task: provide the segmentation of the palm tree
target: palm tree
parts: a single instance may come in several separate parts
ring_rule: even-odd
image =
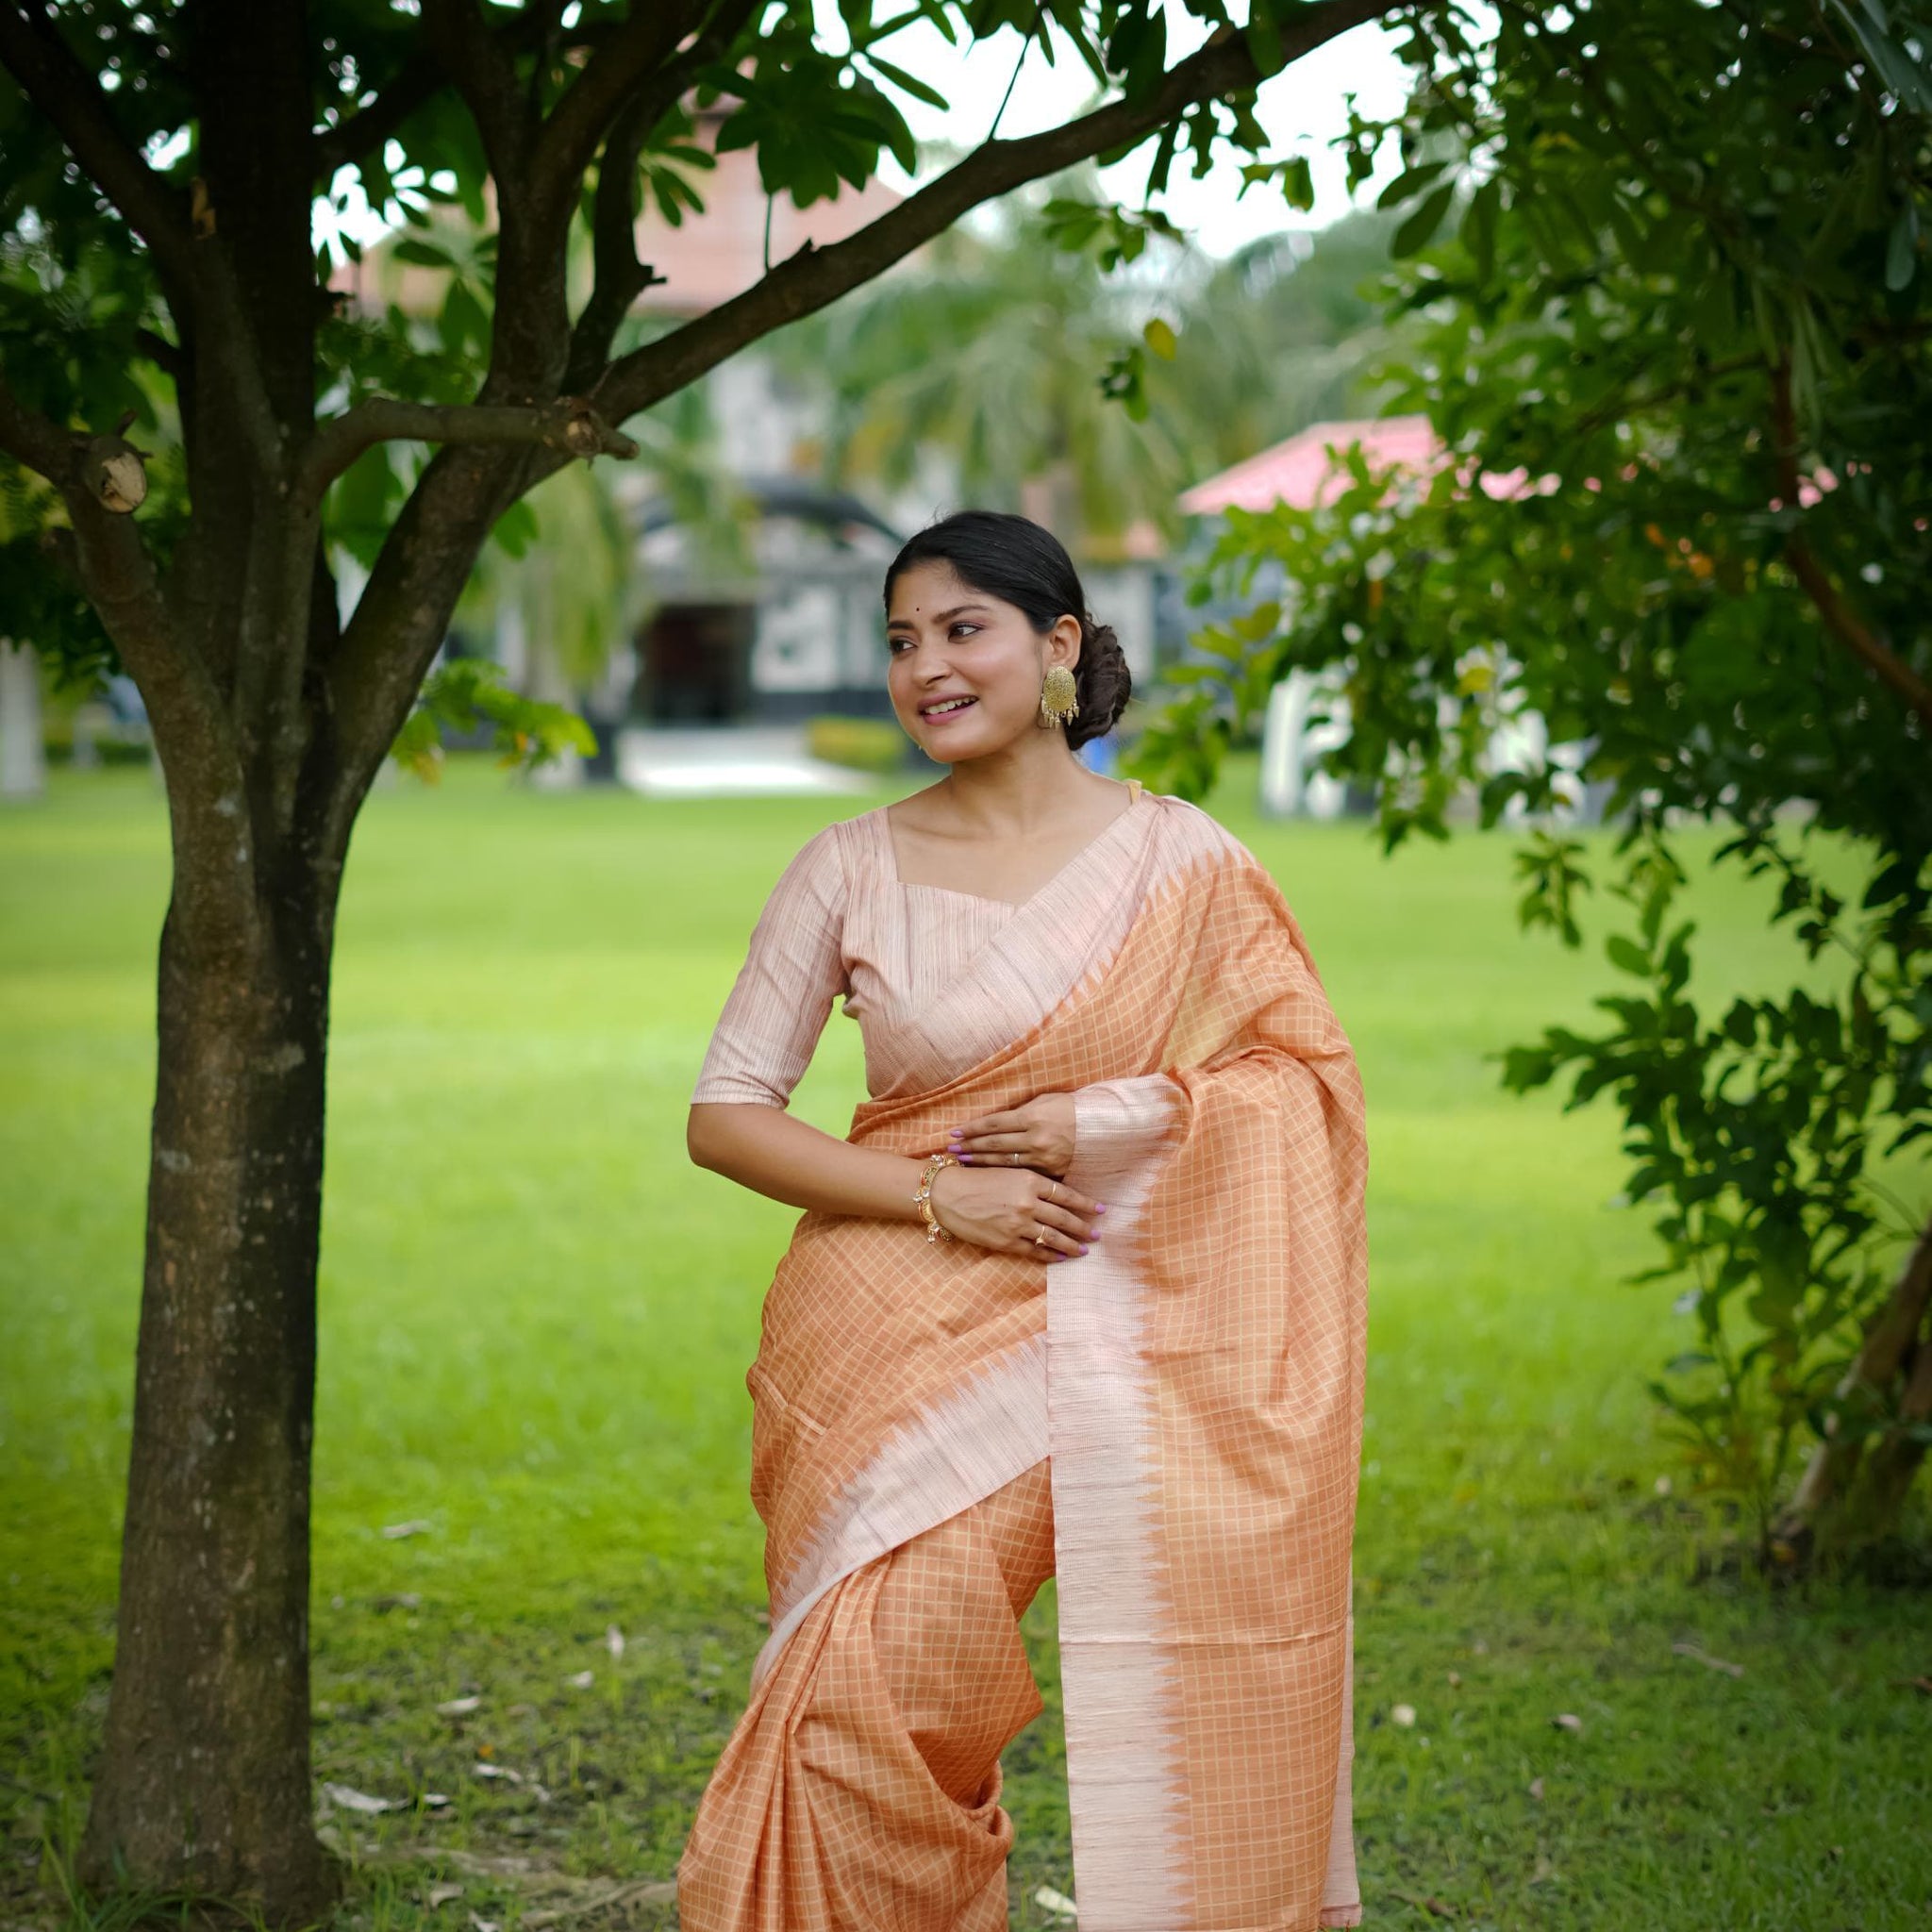
[[[842,302],[777,338],[773,350],[795,381],[830,384],[824,453],[825,480],[841,486],[870,481],[897,491],[918,481],[933,451],[943,452],[959,490],[974,501],[1011,508],[1044,491],[1055,526],[1075,532],[1089,546],[1117,541],[1136,521],[1163,519],[1182,458],[1165,423],[1151,415],[1139,425],[1101,395],[1096,377],[1136,333],[1147,295],[1121,277],[1108,277],[1091,257],[1059,254],[1044,238],[1044,218],[1033,202],[1008,200],[1003,229],[988,236],[958,227],[927,245],[915,269],[881,278],[858,299]]]
[[[999,205],[991,232],[956,227],[905,268],[773,340],[773,352],[796,383],[831,386],[823,455],[827,482],[903,490],[922,479],[937,454],[961,497],[998,508],[1030,508],[1092,556],[1115,550],[1137,523],[1172,541],[1179,532],[1174,499],[1190,483],[1358,400],[1369,363],[1385,345],[1364,282],[1387,260],[1387,220],[1355,215],[1317,237],[1276,235],[1218,263],[1182,243],[1157,237],[1132,266],[1107,274],[1092,254],[1066,254],[1052,240],[1045,198],[1094,198],[1091,180],[1074,176]],[[1173,359],[1141,355],[1147,410],[1140,422],[1104,393],[1100,378],[1157,316],[1175,331]]]

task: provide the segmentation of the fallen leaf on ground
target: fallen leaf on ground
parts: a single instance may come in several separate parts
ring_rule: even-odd
[[[431,1532],[433,1525],[428,1520],[412,1520],[384,1526],[381,1533],[386,1539],[399,1540]]]
[[[625,1641],[622,1630],[614,1623],[607,1627],[606,1643],[610,1655],[614,1658],[621,1658],[625,1652]]]
[[[501,1932],[501,1922],[487,1920],[473,1911],[470,1916],[470,1923],[475,1932]]]
[[[436,1707],[437,1713],[448,1717],[466,1715],[479,1708],[482,1701],[479,1695],[468,1695],[439,1703]]]
[[[323,1790],[331,1802],[340,1807],[367,1815],[379,1814],[402,1807],[399,1801],[377,1797],[341,1784],[325,1783]]]
[[[619,1885],[582,1899],[569,1906],[523,1915],[519,1924],[525,1928],[541,1928],[622,1905],[635,1904],[643,1905],[667,1904],[675,1899],[677,1889],[675,1881],[638,1880]]]
[[[594,1682],[594,1674],[587,1669],[570,1676],[565,1680],[571,1687],[581,1690],[591,1689]]]
[[[1451,1688],[1459,1688],[1462,1681],[1460,1674],[1451,1669],[1447,1674],[1447,1681]]]
[[[461,1896],[464,1889],[461,1885],[453,1883],[431,1884],[425,1894],[425,1902],[428,1908],[434,1909]]]
[[[1076,1916],[1077,1909],[1074,1900],[1050,1887],[1041,1886],[1033,1895],[1033,1902],[1042,1909],[1061,1917],[1072,1918]]]
[[[1584,1724],[1580,1717],[1573,1713],[1564,1712],[1555,1716],[1550,1720],[1553,1725],[1579,1735],[1584,1729]]]
[[[1744,1667],[1710,1655],[1694,1643],[1680,1641],[1671,1644],[1674,1654],[1689,1657],[1709,1667],[1739,1678],[1744,1674]]]
[[[1528,1787],[1528,1793],[1534,1801],[1541,1802],[1544,1796],[1544,1779],[1541,1776],[1537,1776]]]
[[[504,1780],[521,1785],[524,1781],[521,1774],[508,1767],[478,1760],[473,1767],[476,1774],[484,1778]]]
[[[1392,1895],[1403,1902],[1414,1906],[1435,1917],[1452,1918],[1456,1916],[1456,1908],[1434,1894],[1419,1898],[1412,1894],[1398,1890],[1392,1891]]]
[[[384,1613],[396,1608],[414,1609],[421,1607],[421,1595],[415,1592],[397,1592],[377,1597],[372,1600],[371,1607],[378,1613]]]
[[[363,1847],[361,1857],[375,1863],[387,1859],[431,1862],[448,1866],[475,1876],[501,1877],[525,1874],[532,1871],[533,1861],[527,1855],[481,1855],[451,1847],[430,1845],[378,1847],[372,1845]]]

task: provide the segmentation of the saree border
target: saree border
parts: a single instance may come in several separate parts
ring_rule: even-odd
[[[1084,1923],[1112,1932],[1169,1932],[1193,1922],[1185,1824],[1188,1796],[1184,1749],[1158,1623],[1170,1592],[1158,1540],[1160,1485],[1156,1392],[1141,1355],[1148,1285],[1133,1239],[1158,1171],[1174,1150],[1170,1142],[1154,1155],[1111,1169],[1107,1184],[1108,1237],[1077,1268],[1055,1267],[1048,1276],[1049,1401],[1059,1641],[1074,1883]],[[1078,1155],[1069,1175],[1078,1184]]]
[[[751,1686],[755,1693],[805,1617],[826,1593],[855,1571],[983,1500],[1047,1458],[1047,1341],[1041,1333],[1003,1352],[893,1430],[868,1461],[843,1485],[800,1553],[776,1602],[771,1632],[752,1666]]]

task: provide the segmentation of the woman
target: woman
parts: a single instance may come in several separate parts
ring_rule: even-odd
[[[980,1932],[1008,1924],[999,1752],[1041,1707],[1016,1626],[1043,1579],[1057,1574],[1076,1895],[1083,1932],[1301,1932],[1360,1923],[1350,1824],[1350,1591],[1366,1313],[1364,1108],[1356,1067],[1290,908],[1258,861],[1197,807],[1095,774],[1072,754],[1119,718],[1130,681],[1113,632],[1093,624],[1063,547],[1024,518],[968,511],[914,536],[886,576],[890,690],[898,722],[949,774],[924,791],[824,827],[791,860],[761,914],[692,1093],[691,1158],[804,1213],[770,1289],[754,1368],[753,1498],[766,1526],[772,1632],[754,1667],[751,1701],[705,1794],[679,1873],[684,1932]],[[839,992],[863,1032],[869,1093],[841,1141],[784,1108]]]

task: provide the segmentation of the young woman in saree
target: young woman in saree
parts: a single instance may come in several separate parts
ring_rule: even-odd
[[[679,1872],[683,1932],[986,1932],[1008,1924],[1000,1751],[1041,1708],[1017,1624],[1044,1579],[1056,1575],[1076,1896],[1081,1932],[1302,1932],[1360,1923],[1350,1818],[1352,1565],[1366,1332],[1365,1125],[1359,1076],[1293,914],[1259,861],[1200,808],[1093,773],[1073,752],[1115,724],[1130,684],[1114,633],[1093,624],[1065,549],[1024,518],[967,511],[914,536],[886,576],[890,691],[898,722],[949,774],[924,791],[824,827],[786,867],[758,920],[695,1085],[688,1140],[694,1161],[804,1211],[769,1291],[753,1368],[752,1497],[766,1526],[771,1623],[745,1711],[705,1793]],[[862,1032],[869,1094],[839,1141],[785,1111],[838,995]]]

